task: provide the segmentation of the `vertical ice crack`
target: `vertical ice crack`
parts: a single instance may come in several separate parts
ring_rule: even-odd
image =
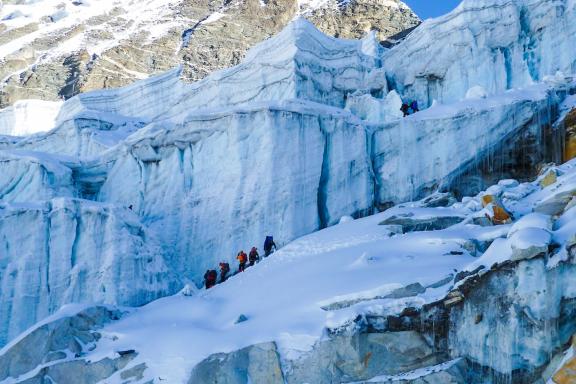
[[[329,179],[330,144],[331,140],[329,133],[323,133],[324,139],[324,144],[323,157],[320,177],[317,195],[318,214],[320,225],[320,229],[328,227],[329,221],[329,214],[327,204],[327,196],[328,194],[327,187]]]

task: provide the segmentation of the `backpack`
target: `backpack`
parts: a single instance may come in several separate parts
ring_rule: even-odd
[[[224,273],[228,273],[230,270],[229,264],[227,263],[222,263],[220,264],[221,270]]]
[[[273,246],[274,242],[273,240],[273,236],[266,236],[266,238],[264,244],[264,250],[271,250]]]

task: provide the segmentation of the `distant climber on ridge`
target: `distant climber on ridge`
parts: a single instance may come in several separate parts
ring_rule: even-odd
[[[275,251],[277,249],[276,245],[273,239],[273,236],[266,236],[266,238],[264,244],[264,250],[265,254],[264,257],[268,257],[273,251],[272,250],[273,247]]]
[[[247,256],[245,252],[244,251],[240,251],[236,257],[239,263],[239,272],[243,272],[245,270],[247,261]]]
[[[259,261],[259,255],[256,247],[252,247],[252,248],[249,254],[249,265],[252,266]]]
[[[224,262],[220,262],[219,264],[220,270],[220,283],[222,283],[226,281],[228,277],[229,276],[227,276],[230,271],[230,268],[229,263]]]
[[[403,117],[405,117],[409,115],[409,111],[408,113],[410,107],[409,106],[407,103],[403,103],[400,109],[403,113]]]
[[[204,276],[205,284],[206,289],[209,289],[215,285],[217,280],[217,272],[214,270],[207,270]]]
[[[413,100],[410,105],[411,110],[412,108],[413,113],[419,112],[418,102],[415,100]]]

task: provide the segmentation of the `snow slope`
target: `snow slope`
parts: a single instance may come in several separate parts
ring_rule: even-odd
[[[209,291],[203,291],[192,297],[178,295],[157,301],[137,310],[125,319],[102,331],[103,339],[89,358],[96,361],[116,350],[135,349],[140,353],[137,363],[145,360],[150,368],[147,378],[159,377],[172,383],[185,383],[192,367],[210,354],[218,352],[230,352],[246,346],[273,340],[278,341],[282,352],[290,355],[309,350],[323,336],[325,326],[336,327],[371,307],[386,308],[392,312],[407,305],[421,305],[446,293],[447,286],[439,290],[429,289],[424,296],[401,299],[370,300],[368,306],[353,307],[339,311],[326,311],[320,308],[334,302],[363,298],[367,300],[392,293],[396,289],[415,283],[427,286],[445,278],[475,260],[461,247],[467,238],[465,232],[452,231],[410,234],[393,236],[387,227],[378,225],[390,212],[341,224],[294,241],[264,261]],[[249,318],[246,322],[234,324],[241,314]],[[463,251],[465,254],[451,255],[450,251]],[[478,233],[494,232],[490,229]]]
[[[77,28],[80,24],[88,26],[72,39],[67,40],[65,44],[55,44],[40,60],[49,60],[60,55],[84,49],[88,50],[89,54],[100,54],[105,50],[119,44],[122,39],[126,39],[136,32],[146,29],[149,33],[148,39],[157,38],[166,33],[177,24],[176,20],[167,17],[180,2],[168,2],[164,0],[157,0],[147,1],[141,0],[130,2],[129,7],[130,11],[127,15],[131,20],[129,28],[114,28],[110,25],[105,25],[90,23],[91,19],[112,14],[122,3],[112,0],[66,2],[55,0],[41,0],[20,2],[13,4],[3,4],[0,15],[7,31],[24,27],[31,24],[38,24],[37,30],[15,39],[0,46],[0,58],[4,58],[23,48],[36,39],[48,36],[55,31]],[[101,41],[93,41],[94,31],[102,31],[105,27],[112,36]],[[141,75],[147,77],[146,73]]]
[[[313,349],[315,344],[327,337],[326,330],[335,330],[354,322],[358,315],[398,315],[405,307],[417,308],[445,297],[448,292],[466,282],[466,278],[459,281],[454,278],[457,272],[491,268],[496,263],[505,263],[513,257],[513,251],[503,252],[502,248],[513,249],[518,244],[510,234],[527,230],[542,230],[549,234],[546,247],[552,242],[551,232],[561,252],[574,241],[560,235],[568,229],[574,234],[574,209],[567,212],[559,221],[559,228],[554,231],[550,228],[551,217],[540,214],[522,215],[526,207],[534,207],[566,190],[576,191],[576,163],[572,162],[557,168],[563,174],[554,185],[541,190],[537,182],[520,184],[507,181],[489,190],[447,208],[425,208],[419,202],[405,204],[376,215],[336,225],[292,242],[255,266],[212,289],[195,292],[190,296],[181,294],[158,300],[132,312],[121,320],[105,327],[101,332],[103,336],[96,349],[86,357],[91,361],[114,356],[114,351],[135,349],[139,354],[132,364],[146,363],[148,367],[143,381],[158,377],[171,383],[186,383],[192,367],[211,354],[222,352],[226,353],[263,342],[276,341],[283,359],[294,360]],[[461,216],[467,220],[443,230],[398,234],[396,227],[380,224],[386,219],[402,214],[414,220],[450,216]],[[484,216],[480,203],[482,195],[495,192],[519,220],[514,225],[482,226],[472,224],[472,218]],[[512,357],[494,360],[486,350],[474,349],[475,335],[460,335],[460,343],[454,349],[477,358],[479,363],[505,373],[515,369]],[[567,286],[557,294],[566,298],[576,293],[573,281],[569,279],[557,282]],[[535,282],[530,270],[526,268],[522,284],[530,292],[536,288],[527,286]],[[541,364],[540,357],[521,350],[518,340],[518,354]],[[402,294],[397,293],[417,283],[422,289]],[[533,310],[549,311],[549,306],[534,303]],[[478,337],[483,337],[482,324],[467,329],[478,329]],[[486,253],[473,244],[489,244]],[[235,323],[241,314],[247,318],[245,322]],[[526,191],[524,197],[518,197],[518,191]],[[533,299],[541,302],[546,298],[539,296]],[[120,382],[118,376],[108,383]],[[527,337],[521,341],[531,344]]]

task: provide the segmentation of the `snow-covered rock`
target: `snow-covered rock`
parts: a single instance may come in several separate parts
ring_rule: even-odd
[[[483,87],[479,86],[475,86],[470,88],[467,92],[465,96],[465,99],[478,99],[485,98],[487,97],[487,93],[485,89]]]
[[[511,235],[510,239],[512,252],[511,259],[513,261],[528,259],[541,255],[546,254],[552,239],[550,232],[541,228],[531,228],[525,228],[519,229]]]

